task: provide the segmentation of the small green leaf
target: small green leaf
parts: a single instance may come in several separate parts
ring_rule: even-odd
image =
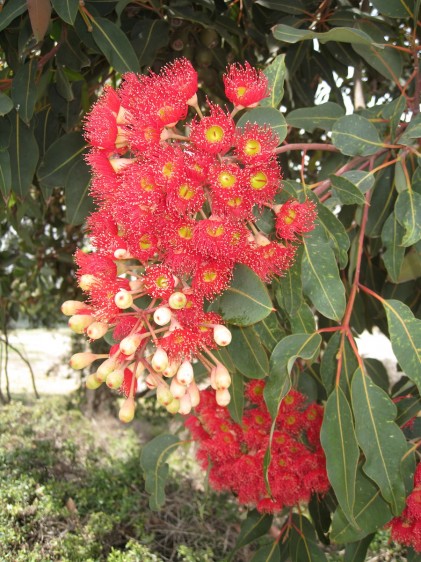
[[[270,352],[272,352],[274,348],[280,340],[285,336],[285,332],[281,327],[278,320],[276,313],[272,312],[271,314],[261,321],[253,325],[253,330],[255,331],[264,347]]]
[[[89,187],[91,179],[91,175],[90,170],[84,159],[80,158],[73,165],[70,169],[67,176],[65,185],[66,221],[70,224],[77,225],[83,223],[89,213],[93,211],[94,207],[92,199],[89,195]]]
[[[421,320],[416,319],[409,308],[402,302],[395,300],[383,300],[383,304],[386,314],[388,323],[390,338],[393,350],[397,358],[407,377],[415,383],[421,393],[421,362],[420,358],[421,342]]]
[[[14,106],[13,102],[10,97],[5,94],[1,92],[0,93],[0,116],[3,116],[7,114],[12,110]]]
[[[67,23],[73,26],[78,10],[79,4],[79,0],[52,0],[52,4],[54,9],[61,19]]]
[[[231,400],[228,407],[231,417],[236,423],[241,424],[243,415],[244,405],[244,382],[243,377],[240,373],[236,372],[232,375],[232,381],[231,385],[229,389]]]
[[[357,542],[353,542],[346,545],[345,550],[344,562],[365,562],[368,548],[375,535],[370,533],[368,536],[364,538]]]
[[[252,327],[241,327],[231,326],[232,340],[227,350],[231,357],[234,364],[239,371],[248,378],[259,379],[266,377],[269,371],[269,363],[267,355],[258,337]]]
[[[242,265],[237,265],[234,271],[234,275],[231,284],[227,290],[211,304],[210,310],[220,313],[225,321],[232,324],[240,326],[247,326],[263,320],[273,311],[272,304],[269,294],[265,286],[258,276],[246,266]]]
[[[108,61],[110,65],[114,67],[119,73],[132,72],[139,72],[139,63],[136,55],[130,42],[122,30],[109,20],[101,17],[97,17],[91,21],[93,28],[92,34],[96,43]]]
[[[11,167],[10,162],[10,158],[9,154],[7,150],[3,151],[0,151],[0,192],[3,196],[3,197],[7,198],[10,193],[12,185]]]
[[[285,139],[287,132],[287,125],[284,117],[280,111],[274,108],[268,107],[258,107],[249,111],[248,111],[241,116],[237,123],[238,128],[244,127],[246,123],[255,123],[261,126],[269,125],[277,135],[280,143]]]
[[[315,531],[312,525],[308,519],[302,515],[294,514],[292,516],[292,524],[290,538],[290,554],[292,562],[327,562],[326,556],[318,545]]]
[[[273,29],[273,35],[277,40],[289,43],[296,43],[300,41],[317,39],[321,44],[331,41],[335,41],[344,43],[348,43],[369,45],[373,42],[372,38],[365,33],[359,30],[345,27],[339,27],[331,29],[325,33],[320,33],[304,29],[299,29],[283,24],[278,24]]]
[[[5,5],[0,12],[0,31],[1,31],[8,27],[11,22],[20,15],[27,11],[27,0],[9,0]]]
[[[278,287],[276,291],[276,298],[279,306],[285,310],[289,316],[294,315],[301,306],[303,299],[302,293],[301,274],[300,258],[297,254],[297,259],[291,268],[289,268],[283,277],[278,280]]]
[[[408,247],[418,242],[421,238],[421,195],[411,189],[400,192],[395,205],[395,217],[405,230],[405,233],[401,242],[404,247]]]
[[[344,177],[333,175],[329,176],[332,183],[332,189],[333,193],[337,196],[344,205],[354,205],[352,204],[362,205],[366,202],[364,196],[358,188],[348,179]]]
[[[145,489],[150,495],[149,505],[152,510],[159,510],[165,502],[165,483],[168,475],[169,467],[166,461],[170,454],[182,443],[176,436],[168,434],[161,434],[146,444],[142,449],[140,460],[140,465],[144,472],[145,480]]]
[[[392,213],[384,223],[381,235],[382,241],[385,247],[385,251],[381,254],[390,279],[396,284],[398,281],[405,253],[405,248],[400,244],[405,231]]]
[[[335,124],[332,131],[332,143],[344,154],[350,156],[367,156],[373,154],[382,148],[383,145],[380,139],[376,128],[369,120],[357,114],[345,116],[339,119]]]
[[[235,545],[234,550],[231,554],[231,558],[234,553],[240,548],[246,545],[267,533],[272,524],[273,516],[266,514],[260,514],[257,510],[253,510],[248,513],[247,517],[242,524],[239,536]]]
[[[396,407],[385,392],[374,384],[370,378],[363,373],[361,369],[357,369],[352,380],[352,402],[355,421],[355,429],[358,442],[365,455],[363,470],[379,487],[384,498],[390,503],[394,514],[399,515],[405,506],[405,487],[401,473],[402,459],[407,450],[406,439],[394,420],[396,416]]]
[[[38,162],[39,152],[38,146],[34,136],[33,127],[27,127],[19,117],[16,111],[11,118],[12,131],[10,141],[9,150],[12,180],[12,190],[18,197],[23,199],[28,193],[33,180],[36,167]]]
[[[326,102],[326,103],[311,107],[297,109],[290,112],[286,117],[287,124],[293,127],[303,129],[311,133],[316,129],[322,129],[327,131],[331,131],[334,124],[337,120],[345,114],[344,108],[333,102]]]
[[[366,193],[370,189],[372,188],[375,182],[374,175],[370,172],[366,172],[359,170],[351,170],[343,173],[342,177],[347,179],[353,183],[362,193]]]
[[[310,198],[316,202],[317,206],[318,220],[324,231],[327,239],[329,239],[339,263],[341,270],[348,264],[348,252],[350,245],[350,241],[344,226],[334,213],[316,199]]]
[[[281,553],[278,541],[274,541],[270,543],[261,547],[253,556],[249,562],[281,562]]]
[[[289,320],[292,333],[313,333],[316,329],[316,324],[314,312],[311,309],[306,302],[302,302],[300,308],[293,314],[289,316]]]
[[[35,76],[37,69],[36,59],[31,59],[29,62],[19,67],[13,79],[11,96],[15,107],[23,121],[27,124],[29,124],[34,112],[37,95],[37,87],[35,81]]]
[[[355,433],[352,411],[347,399],[340,387],[335,387],[326,404],[320,438],[326,457],[326,464],[329,480],[344,514],[353,526],[358,527],[355,517],[355,488],[357,467],[360,453]]]
[[[268,83],[270,91],[270,95],[259,103],[261,107],[271,107],[277,109],[282,101],[284,93],[284,83],[287,72],[285,62],[285,54],[280,54],[265,68],[264,73],[268,79]]]

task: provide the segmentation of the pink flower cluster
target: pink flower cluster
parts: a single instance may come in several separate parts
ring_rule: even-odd
[[[225,405],[229,402],[230,374],[214,355],[211,349],[230,344],[231,334],[217,314],[205,311],[205,304],[228,287],[236,264],[245,264],[266,281],[283,274],[292,263],[300,235],[311,230],[315,216],[314,205],[291,200],[284,205],[273,205],[273,199],[280,190],[281,172],[276,157],[277,137],[269,126],[250,124],[238,129],[233,117],[239,110],[257,105],[269,92],[266,75],[248,66],[230,65],[224,78],[227,97],[235,105],[232,113],[209,102],[205,117],[197,101],[198,75],[187,59],[179,59],[163,68],[160,74],[140,75],[126,74],[117,92],[108,86],[86,119],[85,133],[91,148],[88,159],[94,174],[90,190],[98,206],[87,222],[95,251],[89,253],[79,251],[76,256],[79,284],[87,297],[87,303],[68,302],[63,305],[64,314],[71,315],[69,326],[95,340],[111,332],[115,343],[95,374],[88,377],[88,385],[95,388],[105,381],[110,388],[123,390],[128,397],[119,418],[128,421],[134,416],[134,395],[141,375],[148,387],[156,389],[158,401],[170,411],[186,414],[199,403],[199,392],[194,379],[194,364],[199,360],[208,371],[218,404]],[[258,231],[255,216],[265,205],[275,213],[277,234],[285,243]],[[87,357],[78,355],[71,359],[75,368],[86,366]],[[185,122],[189,109],[197,115],[189,122]]]
[[[204,469],[209,470],[209,480],[214,489],[234,492],[240,504],[255,506],[261,512],[275,513],[303,502],[308,502],[312,493],[325,493],[330,487],[327,477],[324,454],[320,441],[320,430],[323,417],[323,408],[315,403],[307,404],[303,395],[293,390],[286,396],[281,405],[272,439],[271,450],[272,459],[269,467],[268,478],[272,496],[268,495],[262,471],[266,449],[269,445],[272,421],[265,405],[263,397],[264,381],[254,381],[249,384],[246,393],[249,400],[240,425],[233,421],[227,408],[216,405],[214,391],[202,391],[202,401],[195,411],[195,415],[187,418],[186,423],[199,447],[197,457]]]

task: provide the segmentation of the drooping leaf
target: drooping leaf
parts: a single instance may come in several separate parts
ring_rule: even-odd
[[[315,228],[311,234],[304,239],[304,249],[302,263],[302,271],[303,289],[304,293],[312,302],[318,311],[328,318],[339,321],[343,316],[345,309],[345,289],[340,277],[334,254],[322,233],[320,226]]]
[[[226,322],[240,326],[248,326],[266,318],[273,311],[271,299],[265,286],[257,275],[244,265],[237,265],[234,271],[233,279],[228,289],[210,305],[210,310],[220,313]]]
[[[13,102],[10,97],[5,94],[1,92],[0,93],[0,116],[3,116],[7,114],[12,110],[14,105]]]
[[[314,333],[312,334],[295,334],[286,337],[279,342],[272,353],[270,360],[270,374],[267,380],[264,392],[264,396],[267,407],[272,419],[276,417],[281,401],[291,388],[290,374],[295,361],[299,357],[308,360],[312,360],[318,352],[321,342],[320,334]]]
[[[374,384],[381,388],[386,392],[388,392],[390,383],[388,374],[382,362],[376,359],[372,358],[363,358],[364,364],[367,375],[373,380]],[[354,371],[357,367],[356,365]]]
[[[333,193],[337,196],[344,205],[351,205],[355,204],[359,205],[363,205],[365,201],[364,195],[361,192],[350,180],[344,177],[334,175],[330,175],[330,179],[332,183],[332,189]]]
[[[292,525],[290,539],[290,554],[292,562],[327,562],[326,556],[318,544],[315,531],[309,520],[304,515],[292,514]]]
[[[228,406],[228,409],[232,418],[236,423],[240,424],[242,423],[242,419],[244,407],[244,382],[243,377],[240,373],[236,372],[232,375],[232,380],[231,385],[229,389],[231,400]]]
[[[227,350],[238,370],[244,375],[249,378],[260,379],[266,377],[269,371],[269,361],[266,353],[258,337],[254,331],[253,327],[241,327],[231,326],[232,340]]]
[[[316,106],[297,109],[290,112],[286,117],[287,124],[293,127],[301,128],[311,133],[317,128],[322,129],[327,131],[331,131],[334,124],[337,120],[345,114],[344,108],[333,102],[327,102]]]
[[[397,220],[405,230],[405,233],[401,242],[404,247],[407,247],[417,243],[421,238],[421,195],[411,189],[408,189],[399,193],[395,206],[395,216]]]
[[[344,154],[350,156],[367,156],[373,154],[382,148],[383,144],[375,127],[368,119],[357,114],[341,117],[335,124],[332,131],[332,143]]]
[[[395,194],[393,187],[393,172],[390,166],[378,173],[376,179],[368,212],[368,216],[366,228],[367,236],[374,237],[380,236],[384,222],[391,213]]]
[[[362,193],[366,193],[370,189],[373,187],[375,180],[374,176],[372,173],[359,170],[350,170],[343,173],[342,177],[347,179],[353,183]]]
[[[271,314],[261,321],[253,325],[253,330],[255,331],[264,347],[269,351],[272,352],[274,348],[280,340],[285,336],[285,332],[281,327],[278,320],[276,313],[272,312]]]
[[[84,160],[80,158],[73,164],[68,173],[65,184],[66,221],[70,224],[77,225],[82,223],[94,208],[92,199],[89,195],[89,187],[91,179],[90,169]]]
[[[281,553],[278,541],[273,541],[268,544],[261,547],[253,556],[249,562],[281,562]]]
[[[106,18],[96,17],[92,22],[92,35],[96,43],[110,64],[120,73],[131,72],[139,72],[139,64],[138,59],[129,40],[121,29],[115,24]]]
[[[332,393],[334,389],[337,374],[339,349],[342,349],[341,359],[340,386],[346,396],[350,396],[352,376],[358,366],[358,362],[346,336],[341,346],[342,334],[338,331],[332,335],[324,352],[321,362],[321,368],[320,372],[323,384],[328,395]]]
[[[135,50],[141,67],[147,67],[152,65],[156,57],[158,50],[168,45],[170,26],[167,21],[160,19],[142,19],[137,22],[132,31],[131,35],[133,39],[133,46]]]
[[[395,283],[399,282],[398,281],[405,253],[405,249],[401,244],[404,233],[405,231],[392,213],[384,223],[381,235],[382,240],[385,246],[385,250],[382,255],[383,260],[390,278]]]
[[[237,122],[237,127],[244,127],[246,123],[256,123],[261,126],[270,125],[270,126],[279,138],[279,144],[285,139],[287,132],[287,125],[284,117],[280,111],[271,107],[258,107],[243,114]]]
[[[347,399],[340,387],[336,385],[326,404],[320,438],[326,457],[326,464],[328,476],[340,506],[346,517],[353,526],[359,528],[355,518],[355,491],[357,467],[360,453],[355,433],[352,411]]]
[[[266,534],[272,524],[273,516],[268,514],[261,514],[256,510],[252,510],[247,515],[247,517],[241,525],[241,529],[231,556],[231,558],[234,552],[258,538]]]
[[[386,48],[380,48],[374,45],[360,45],[354,44],[353,48],[366,62],[381,74],[390,80],[394,80],[398,79],[402,72],[404,60],[400,52],[394,49]]]
[[[373,539],[375,535],[370,533],[368,536],[356,542],[352,542],[346,545],[345,549],[344,562],[365,562],[368,548]]]
[[[300,260],[299,255],[291,268],[288,269],[284,276],[279,279],[278,286],[276,293],[276,298],[280,307],[284,309],[291,317],[301,306],[303,299],[302,293],[301,274]]]
[[[401,302],[396,300],[391,299],[383,301],[388,323],[390,338],[393,350],[397,358],[407,377],[415,383],[421,393],[421,362],[420,358],[421,342],[421,320],[416,319],[408,306]]]
[[[11,1],[8,1],[2,9],[0,13],[0,31],[2,31],[9,26],[12,21],[27,10],[27,0],[15,0]]]
[[[355,419],[355,429],[358,442],[365,455],[363,470],[379,487],[383,496],[391,505],[392,510],[395,515],[399,515],[405,504],[405,488],[401,472],[402,464],[402,459],[407,449],[406,439],[394,420],[396,416],[396,407],[385,392],[374,384],[370,378],[363,373],[361,369],[357,369],[352,379],[352,402]]]
[[[140,464],[145,476],[145,489],[150,494],[149,505],[152,510],[159,510],[165,502],[165,483],[168,475],[169,467],[166,461],[170,454],[182,443],[176,436],[168,434],[161,434],[146,444],[142,449],[140,460]]]
[[[303,301],[299,309],[293,314],[289,316],[289,320],[292,333],[313,333],[316,329],[316,325],[314,313],[307,303]]]
[[[73,26],[78,10],[79,4],[79,0],[52,0],[52,4],[54,9],[61,19],[67,23]]]
[[[21,199],[25,198],[30,188],[38,161],[39,151],[37,143],[34,136],[33,127],[26,126],[20,118],[16,111],[11,117],[11,129],[12,129],[9,148],[12,182],[12,190]]]
[[[331,41],[335,41],[345,43],[361,44],[368,45],[372,44],[372,38],[365,33],[359,30],[350,28],[342,27],[333,28],[326,32],[322,33],[315,32],[307,29],[299,29],[283,24],[278,24],[273,29],[274,36],[277,40],[289,43],[296,43],[300,41],[317,39],[321,44]]]
[[[350,245],[349,237],[342,223],[335,215],[335,214],[324,205],[317,200],[317,205],[318,221],[323,228],[327,239],[329,239],[339,263],[341,270],[348,264],[348,252]]]
[[[281,103],[284,93],[284,82],[286,75],[285,54],[280,54],[265,68],[264,72],[268,79],[268,84],[270,91],[270,96],[264,99],[259,103],[263,107],[271,107],[277,109]]]
[[[28,9],[32,30],[37,41],[38,42],[42,40],[48,28],[50,22],[51,12],[51,5],[50,0],[27,0]]]
[[[4,197],[8,197],[10,193],[12,185],[11,186],[12,180],[11,171],[10,158],[9,154],[7,150],[2,150],[4,151],[0,151],[0,192]]]
[[[37,69],[36,59],[32,59],[20,67],[19,67],[13,79],[11,96],[15,107],[19,115],[24,122],[24,123],[29,124],[34,112],[36,100],[37,87],[35,81],[35,76]]]

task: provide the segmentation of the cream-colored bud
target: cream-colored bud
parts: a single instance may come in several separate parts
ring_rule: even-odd
[[[214,333],[213,336],[216,343],[220,346],[225,346],[229,345],[232,339],[232,335],[230,331],[226,326],[220,325],[216,325],[214,329]]]
[[[188,415],[191,411],[192,407],[190,395],[187,393],[182,397],[180,399],[180,406],[178,412],[183,415]]]
[[[168,367],[169,363],[168,356],[166,352],[163,348],[159,347],[158,347],[152,358],[151,363],[152,366],[154,370],[158,372],[162,372]]]
[[[70,365],[73,369],[78,370],[83,369],[88,366],[99,357],[98,355],[90,352],[80,352],[82,353],[77,353],[72,356],[70,360]]]
[[[156,309],[154,313],[153,318],[156,324],[160,326],[163,326],[170,322],[172,315],[172,314],[171,310],[167,307],[160,307]]]
[[[265,236],[261,233],[259,231],[256,235],[255,233],[255,241],[258,246],[266,246],[270,244],[270,240]]]
[[[119,420],[125,423],[128,423],[132,421],[134,417],[135,411],[136,405],[135,407],[135,402],[133,397],[128,397],[124,402],[119,412]]]
[[[126,337],[120,342],[119,347],[120,351],[125,355],[130,356],[135,353],[141,342],[143,338],[141,334],[133,334]]]
[[[61,311],[64,315],[68,316],[72,316],[78,313],[79,310],[89,309],[90,307],[83,302],[73,300],[69,300],[62,303],[61,307]]]
[[[134,159],[126,158],[110,158],[109,161],[114,171],[117,173],[121,172],[126,167],[134,162]]]
[[[98,367],[97,371],[96,376],[99,381],[104,382],[109,374],[116,369],[117,363],[114,358],[108,358]]]
[[[217,390],[216,384],[215,381],[216,367],[213,367],[210,372],[210,383],[213,390]]]
[[[188,387],[187,390],[190,396],[191,402],[191,404],[193,408],[197,406],[200,402],[200,392],[194,380]]]
[[[181,292],[175,292],[169,297],[168,302],[170,308],[177,310],[184,308],[187,302],[187,298],[185,294]]]
[[[131,307],[133,303],[133,298],[131,294],[127,291],[125,290],[121,290],[116,293],[116,294],[114,298],[114,301],[118,308],[122,309],[126,309]]]
[[[227,406],[230,402],[231,398],[228,389],[220,389],[216,391],[216,396],[215,396],[217,404],[222,407]]]
[[[86,332],[88,337],[94,340],[100,339],[102,337],[107,333],[108,329],[108,324],[101,322],[94,322],[87,328]]]
[[[174,414],[178,413],[180,405],[180,400],[177,398],[173,398],[173,399],[166,407],[167,411],[172,414]]]
[[[79,334],[83,334],[88,327],[94,320],[93,316],[82,314],[77,314],[70,317],[68,324],[71,330]]]
[[[124,378],[124,370],[122,369],[116,369],[109,374],[106,379],[106,385],[110,388],[116,390],[120,388],[123,382]]]
[[[225,366],[218,362],[215,372],[215,377],[214,381],[217,390],[226,389],[230,386],[231,382],[231,378],[228,371]]]
[[[178,362],[172,362],[168,364],[168,366],[162,372],[163,376],[168,377],[168,378],[173,377],[176,373],[180,365],[180,363]]]
[[[79,282],[79,287],[84,291],[89,291],[92,286],[97,282],[97,280],[95,276],[91,274],[85,274],[80,277]]]
[[[102,382],[103,381],[98,380],[96,376],[96,374],[90,374],[86,379],[86,388],[90,389],[91,390],[95,390],[101,386]]]
[[[159,380],[158,377],[157,377],[152,374],[148,374],[146,378],[145,379],[145,383],[149,390],[150,389],[151,390],[157,388]]]
[[[135,279],[137,280],[129,281],[129,283],[130,289],[133,291],[138,291],[142,289],[143,287],[143,281],[140,279]]]
[[[194,377],[194,373],[192,365],[189,361],[184,361],[178,369],[176,377],[179,383],[187,386],[188,385],[193,381]]]
[[[171,378],[170,390],[174,398],[178,398],[179,399],[183,397],[186,394],[187,390],[186,386],[179,383],[176,377]]]
[[[174,397],[170,391],[167,386],[162,384],[157,387],[157,402],[164,406],[168,406],[172,401]]]
[[[114,258],[118,260],[129,259],[131,258],[131,256],[129,252],[125,249],[124,248],[120,248],[114,251]]]

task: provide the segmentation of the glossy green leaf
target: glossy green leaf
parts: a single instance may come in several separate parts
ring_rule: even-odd
[[[345,549],[344,562],[365,562],[368,548],[375,535],[371,534],[364,538],[359,541],[350,543],[346,545]]]
[[[355,518],[355,488],[357,467],[360,453],[355,433],[352,411],[347,399],[340,387],[335,387],[326,404],[320,438],[326,457],[326,464],[328,477],[343,512],[352,525],[359,528]]]
[[[93,29],[92,36],[111,66],[121,73],[130,72],[139,72],[139,63],[136,55],[130,42],[122,30],[109,20],[101,17],[96,17],[92,22]]]
[[[322,129],[327,131],[331,131],[334,124],[337,120],[345,114],[344,108],[333,102],[327,102],[316,106],[294,110],[289,113],[286,117],[287,124],[293,127],[303,129],[311,133],[316,129]]]
[[[52,0],[52,4],[54,9],[61,19],[67,23],[73,26],[78,10],[79,4],[79,0]]]
[[[347,205],[351,205],[355,204],[359,205],[363,205],[365,201],[364,195],[362,193],[350,180],[344,177],[333,175],[331,175],[330,178],[332,185],[332,190],[335,195],[339,198],[342,204]]]
[[[386,313],[390,338],[393,350],[399,362],[407,377],[415,383],[421,393],[421,360],[420,356],[421,344],[421,320],[416,319],[408,306],[398,300],[382,300]]]
[[[231,326],[230,328],[232,335],[232,341],[227,349],[237,369],[248,378],[259,379],[266,377],[269,371],[269,361],[266,353],[257,335],[252,327],[241,327]]]
[[[290,556],[292,562],[327,562],[326,556],[318,544],[315,531],[312,525],[308,519],[302,515],[294,514],[292,516],[292,525],[290,537]]]
[[[345,116],[339,119],[335,124],[332,131],[332,143],[344,154],[350,156],[367,156],[373,154],[382,148],[383,145],[376,128],[368,119],[357,114]]]
[[[66,178],[65,189],[66,219],[69,224],[77,225],[82,223],[94,208],[92,199],[89,195],[89,187],[91,179],[91,173],[89,168],[84,159],[78,159],[70,169]]]
[[[58,138],[48,149],[38,169],[38,178],[40,183],[45,186],[51,188],[65,185],[69,171],[77,161],[81,159],[83,153],[86,148],[86,143],[79,132],[72,132]]]
[[[304,249],[302,263],[302,270],[303,292],[312,302],[318,311],[328,318],[339,321],[342,317],[344,313],[346,304],[345,297],[345,288],[339,276],[339,272],[333,251],[325,240],[321,233],[321,226],[315,228],[309,236],[304,239]]]
[[[278,320],[276,313],[272,312],[271,314],[261,321],[253,325],[253,330],[255,331],[264,347],[269,351],[272,352],[274,348],[280,340],[285,336],[285,332],[281,327]]]
[[[289,43],[296,43],[300,41],[317,39],[321,44],[331,41],[335,41],[345,43],[361,44],[368,45],[372,44],[372,39],[365,33],[359,30],[350,28],[342,27],[333,28],[326,32],[322,33],[316,32],[306,29],[299,29],[283,24],[278,24],[273,29],[273,35],[277,40]]]
[[[37,69],[36,59],[31,59],[29,62],[19,67],[13,79],[11,96],[15,107],[22,120],[27,124],[29,124],[34,112],[36,100],[37,88],[35,81],[35,77]]]
[[[391,80],[399,79],[402,73],[404,58],[400,52],[394,49],[388,48],[379,48],[374,45],[353,45],[353,49],[371,66],[378,72],[385,77]]]
[[[366,230],[367,235],[371,237],[380,236],[384,222],[391,213],[395,194],[393,187],[393,173],[390,166],[378,173],[371,199],[368,215]]]
[[[269,125],[277,135],[280,143],[285,139],[287,132],[287,125],[284,117],[280,111],[271,107],[258,107],[249,111],[248,111],[241,116],[237,123],[237,127],[244,127],[248,123],[256,123],[261,126]]]
[[[168,475],[169,467],[166,461],[171,453],[182,443],[176,436],[168,434],[162,434],[147,443],[142,449],[140,459],[140,464],[145,476],[145,489],[150,494],[149,505],[152,510],[159,510],[165,502],[165,483]]]
[[[33,133],[33,127],[26,126],[20,118],[16,111],[11,118],[11,127],[12,129],[9,148],[12,180],[12,191],[20,198],[25,198],[29,191],[38,161],[39,151],[38,146]]]
[[[7,197],[10,193],[12,185],[11,167],[9,154],[7,150],[3,150],[5,151],[0,151],[0,193],[4,196],[2,197]]]
[[[270,374],[267,380],[264,392],[264,396],[267,407],[273,420],[276,416],[282,400],[291,388],[290,374],[296,359],[299,357],[308,360],[313,360],[318,352],[321,342],[321,337],[318,333],[308,334],[302,334],[294,334],[286,337],[279,342],[272,353],[270,360]]]
[[[1,92],[0,93],[0,116],[3,116],[7,114],[12,110],[14,106],[13,102],[10,97],[5,94]]]
[[[131,35],[133,39],[133,47],[138,57],[140,67],[151,66],[156,58],[158,50],[167,46],[169,41],[170,24],[166,21],[161,19],[142,19],[137,22],[132,31]]]
[[[338,360],[338,355],[341,344],[342,337],[341,332],[337,331],[331,336],[322,357],[320,372],[323,384],[328,395],[332,393],[334,389],[337,374]],[[342,350],[342,359],[340,375],[340,386],[346,396],[350,396],[351,382],[353,374],[358,366],[358,362],[347,338],[344,338]]]
[[[405,249],[401,244],[404,233],[405,232],[403,228],[395,218],[394,214],[391,214],[385,222],[383,226],[381,236],[385,249],[382,255],[383,260],[390,278],[394,283],[398,283],[399,276],[402,266],[405,253]]]
[[[414,16],[414,0],[372,0],[372,3],[377,9],[381,15],[388,16],[394,18],[406,18]]]
[[[0,31],[4,30],[12,21],[27,10],[27,0],[9,0],[3,7],[0,13]]]
[[[361,369],[357,369],[352,379],[352,403],[355,420],[355,429],[358,442],[365,455],[363,470],[379,487],[383,496],[391,505],[392,510],[395,515],[399,515],[405,504],[405,488],[401,472],[402,459],[407,449],[406,439],[394,420],[396,416],[396,407],[385,392],[374,384],[370,378],[363,373]]]
[[[228,407],[231,417],[236,423],[240,424],[242,423],[242,419],[244,407],[244,382],[243,377],[240,373],[236,372],[232,376],[232,380],[231,385],[229,389],[231,400]]]
[[[268,84],[270,91],[270,95],[259,103],[261,107],[271,107],[277,109],[282,101],[284,93],[284,83],[286,75],[285,54],[280,54],[265,68],[264,73],[268,79]]]
[[[372,188],[375,182],[374,175],[369,172],[368,173],[360,170],[350,170],[343,173],[342,177],[347,179],[353,183],[362,193],[366,193],[370,189]]]
[[[344,226],[332,211],[315,199],[317,203],[318,222],[323,229],[327,239],[330,240],[331,245],[342,270],[348,264],[348,252],[350,245],[349,237]]]
[[[289,315],[289,320],[292,333],[313,333],[316,329],[316,324],[314,312],[312,310],[306,302],[302,302],[301,307],[291,315]]]
[[[396,219],[401,225],[406,230],[401,242],[404,247],[407,247],[417,243],[421,238],[421,194],[413,191],[412,188],[399,193],[395,206],[395,215]]]
[[[265,286],[258,276],[246,266],[242,265],[237,265],[234,271],[234,275],[231,284],[227,290],[211,304],[210,310],[217,312],[229,323],[240,326],[247,326],[263,320],[273,311],[272,304],[269,294]]]
[[[301,272],[300,259],[298,257],[292,267],[288,269],[284,276],[279,279],[276,291],[276,298],[279,306],[285,310],[289,316],[293,316],[300,307],[303,301],[301,278]]]
[[[247,517],[242,524],[239,536],[235,545],[234,550],[231,554],[230,558],[232,558],[233,554],[239,549],[267,533],[272,524],[273,516],[268,514],[261,514],[256,510],[252,510],[247,515]]]

